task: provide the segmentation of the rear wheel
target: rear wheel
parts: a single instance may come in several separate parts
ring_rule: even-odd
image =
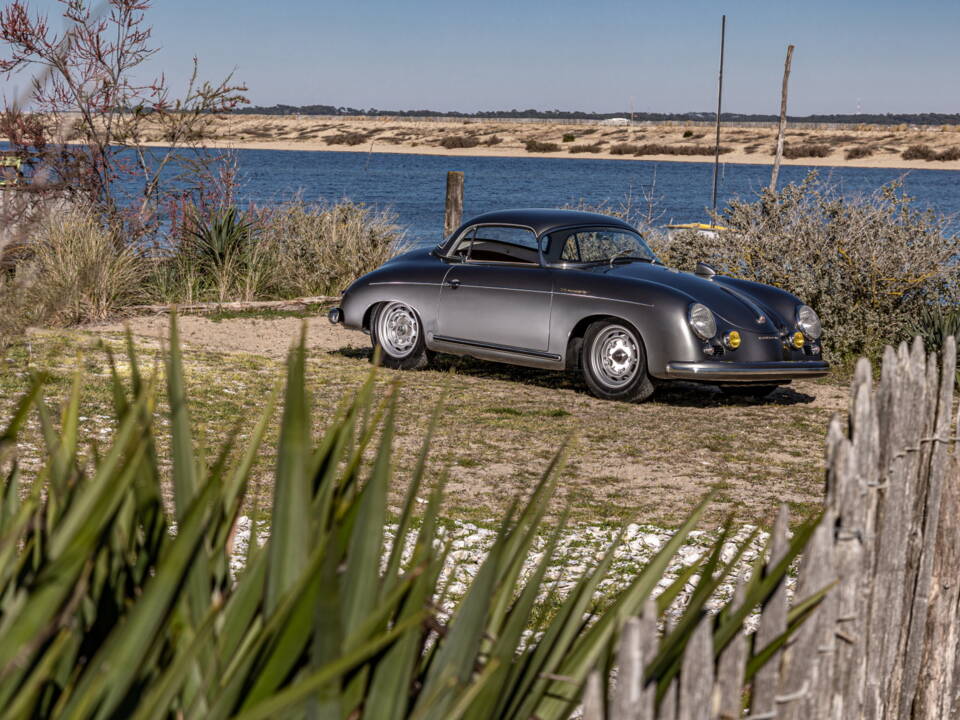
[[[581,364],[585,381],[592,394],[600,398],[630,402],[642,402],[652,395],[655,388],[648,374],[645,352],[639,336],[633,329],[624,323],[613,321],[598,321],[589,326],[585,334],[581,355]]]
[[[417,369],[425,367],[429,360],[421,321],[413,309],[401,302],[388,302],[380,305],[375,311],[371,321],[371,338],[374,348],[380,350],[380,365],[394,369]]]

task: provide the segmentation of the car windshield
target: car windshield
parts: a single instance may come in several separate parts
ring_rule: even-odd
[[[597,263],[622,261],[626,262],[633,261],[659,262],[656,256],[639,234],[625,230],[613,228],[598,228],[594,229],[578,229],[556,239],[561,245],[557,261],[564,263]]]

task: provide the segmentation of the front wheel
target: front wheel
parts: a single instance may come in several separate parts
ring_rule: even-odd
[[[380,364],[386,367],[396,369],[417,369],[425,367],[429,360],[424,338],[422,323],[414,310],[405,304],[398,302],[388,302],[380,305],[375,311],[371,323],[371,339],[375,350],[380,349]]]
[[[614,321],[598,321],[589,327],[585,335],[582,349],[581,364],[585,381],[591,393],[600,398],[630,402],[642,402],[652,395],[655,388],[648,374],[645,352],[638,334],[626,324]]]

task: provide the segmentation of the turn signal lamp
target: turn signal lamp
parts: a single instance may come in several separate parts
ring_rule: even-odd
[[[736,350],[741,344],[741,338],[738,331],[729,331],[724,338],[724,343],[730,350]]]
[[[792,344],[796,349],[800,349],[804,346],[805,338],[802,332],[798,331],[793,334],[792,339]]]

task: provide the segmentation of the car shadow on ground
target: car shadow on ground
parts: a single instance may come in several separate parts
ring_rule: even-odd
[[[579,372],[562,372],[523,367],[485,361],[473,358],[436,354],[431,361],[430,369],[451,372],[470,377],[479,377],[508,382],[517,382],[553,390],[572,390],[588,394],[588,390]],[[781,386],[768,396],[762,398],[726,395],[718,386],[684,382],[662,384],[649,402],[687,407],[734,406],[787,406],[814,403],[815,397],[787,386]],[[331,352],[342,357],[369,361],[372,356],[372,348],[344,347]]]

